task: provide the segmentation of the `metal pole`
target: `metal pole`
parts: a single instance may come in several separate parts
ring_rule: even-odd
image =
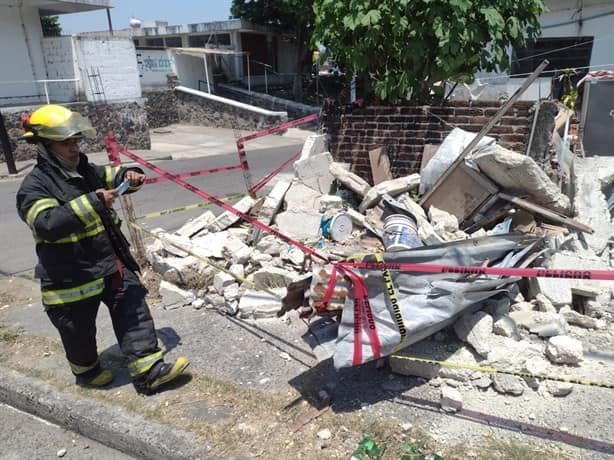
[[[9,172],[11,174],[17,174],[17,171],[12,153],[12,151],[8,133],[5,126],[3,117],[0,111],[0,140]]]
[[[210,95],[211,93],[210,88],[210,84],[208,70],[207,60],[207,56],[208,55],[204,54],[204,61],[206,77],[207,85],[207,90]]]
[[[112,36],[114,35],[113,30],[112,21],[111,19],[110,8],[106,8],[106,11],[108,24],[110,35]]]
[[[46,99],[46,103],[49,104],[50,102],[48,93],[47,82],[46,80],[43,81],[45,94]]]
[[[247,58],[247,64],[248,82],[248,91],[251,95],[251,83],[250,64],[250,58],[248,53]]]
[[[268,94],[268,87],[267,72],[267,68],[265,64],[264,68],[265,76],[265,93]]]

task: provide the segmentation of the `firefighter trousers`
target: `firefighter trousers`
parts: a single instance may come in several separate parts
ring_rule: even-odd
[[[99,371],[96,337],[96,318],[101,300],[108,307],[115,335],[123,355],[127,358],[130,374],[135,378],[147,372],[154,363],[162,359],[162,352],[159,348],[153,320],[145,299],[147,291],[139,279],[131,270],[123,268],[123,282],[114,287],[113,276],[109,276],[104,279],[104,289],[100,294],[80,301],[46,307],[46,313],[60,334],[67,358],[73,372],[76,376],[94,373]]]

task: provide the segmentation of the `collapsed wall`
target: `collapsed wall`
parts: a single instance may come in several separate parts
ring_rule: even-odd
[[[330,151],[336,161],[350,163],[353,171],[372,184],[372,178],[368,152],[376,147],[391,146],[388,150],[391,162],[393,177],[399,177],[420,171],[424,146],[428,144],[440,144],[453,127],[458,127],[471,132],[478,132],[496,113],[504,102],[500,101],[450,101],[444,106],[426,106],[408,102],[398,106],[376,106],[360,107],[356,105],[341,106],[333,104],[325,105],[322,122],[328,134]],[[530,110],[534,103],[529,101],[522,101],[516,103],[489,133],[501,146],[517,152],[524,152],[531,126],[531,117]]]

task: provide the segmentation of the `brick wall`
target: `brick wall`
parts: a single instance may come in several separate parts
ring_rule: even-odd
[[[388,152],[391,157],[392,173],[396,177],[419,172],[424,144],[439,144],[455,126],[471,132],[478,132],[495,114],[503,103],[498,101],[450,101],[444,106],[420,106],[408,103],[400,106],[372,106],[360,108],[356,106],[341,106],[330,104],[325,106],[322,121],[329,136],[329,150],[337,161],[350,163],[353,171],[372,183],[368,151],[381,146],[389,146]],[[532,102],[522,101],[515,104],[495,127],[487,134],[497,139],[500,145],[519,152],[524,152],[530,129]]]

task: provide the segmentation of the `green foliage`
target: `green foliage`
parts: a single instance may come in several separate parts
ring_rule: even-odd
[[[62,32],[62,29],[59,22],[59,16],[41,16],[40,19],[43,32],[43,36],[60,36]]]
[[[570,109],[575,111],[578,98],[579,94],[578,93],[577,87],[573,84],[572,77],[576,75],[577,73],[575,69],[564,69],[558,79],[563,82],[564,93],[561,99],[561,102]]]
[[[359,443],[358,447],[351,456],[352,460],[380,460],[382,457],[386,449],[377,445],[373,440],[369,438],[365,438]]]
[[[332,50],[335,59],[350,75],[354,70],[363,81],[368,95],[374,95],[383,101],[396,102],[411,93],[417,98],[423,100],[430,98],[437,82],[446,80],[462,82],[470,81],[477,71],[507,70],[509,66],[508,45],[523,46],[527,40],[538,36],[540,29],[537,17],[544,9],[543,0],[528,0],[520,2],[511,0],[314,0],[316,23],[311,45],[320,42]]]

